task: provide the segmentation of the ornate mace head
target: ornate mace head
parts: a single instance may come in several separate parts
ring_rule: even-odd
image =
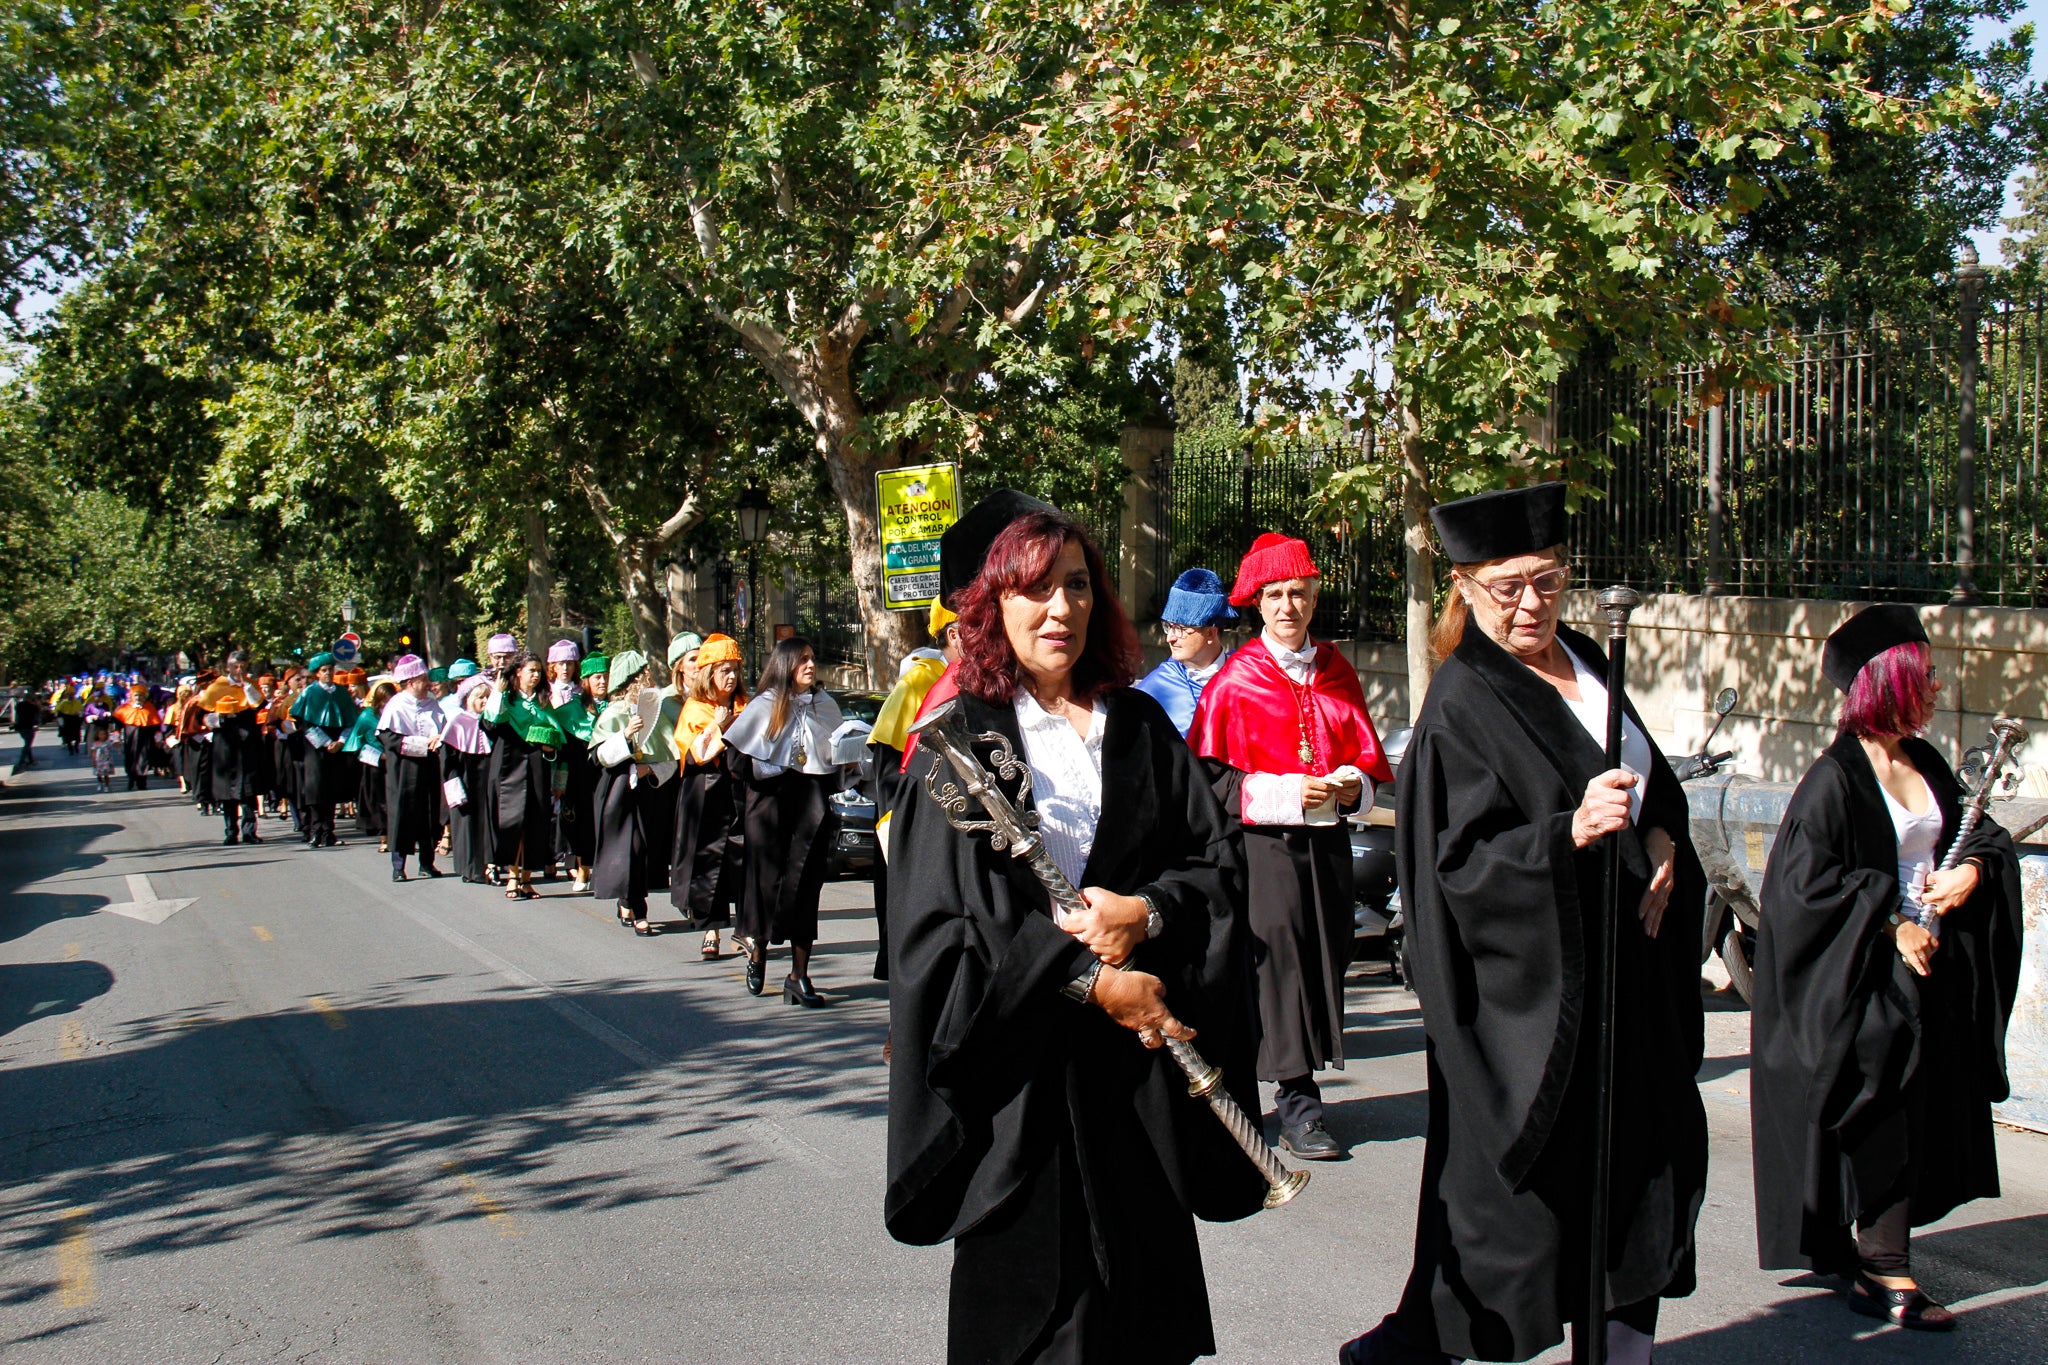
[[[924,778],[925,790],[956,830],[988,834],[995,851],[1014,850],[1018,856],[1028,856],[1038,842],[1036,811],[1018,811],[970,746],[976,742],[992,745],[991,759],[1003,780],[1014,781],[1026,771],[1003,735],[995,732],[967,735],[960,703],[955,697],[932,708],[909,728],[921,745],[931,748],[942,762],[935,762]],[[977,805],[990,817],[985,820],[969,819],[969,812]]]

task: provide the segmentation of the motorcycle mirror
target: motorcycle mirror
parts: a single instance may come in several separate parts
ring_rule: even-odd
[[[1738,694],[1735,688],[1722,688],[1714,698],[1713,709],[1717,719],[1702,743],[1700,752],[1704,755],[1710,752],[1712,744],[1722,725],[1738,701]]]

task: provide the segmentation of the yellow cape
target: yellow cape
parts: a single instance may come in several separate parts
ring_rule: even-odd
[[[916,658],[911,660],[882,706],[868,740],[870,744],[884,745],[900,751],[907,746],[910,725],[915,721],[926,695],[944,673],[947,666],[942,659]]]

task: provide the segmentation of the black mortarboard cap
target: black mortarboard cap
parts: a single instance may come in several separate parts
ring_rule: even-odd
[[[1539,552],[1566,541],[1566,488],[1562,482],[1550,482],[1529,487],[1494,491],[1440,504],[1430,512],[1448,559],[1455,564],[1471,564]]]
[[[1888,650],[1900,644],[1925,643],[1929,640],[1916,608],[1905,604],[1883,604],[1867,608],[1846,621],[1828,637],[1823,651],[1822,670],[1826,678],[1846,694],[1865,665]]]
[[[983,566],[993,541],[1016,520],[1034,512],[1057,512],[1052,505],[1015,489],[1001,489],[980,500],[943,533],[940,540],[940,597],[943,602],[973,581]]]

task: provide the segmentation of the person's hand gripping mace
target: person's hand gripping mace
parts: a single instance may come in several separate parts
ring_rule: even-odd
[[[1989,803],[2000,782],[2002,769],[2027,737],[2027,731],[2019,719],[2003,718],[1994,722],[1991,728],[1992,750],[1985,762],[1981,777],[1966,803],[1955,835],[1940,865],[1942,871],[1952,870],[1961,860],[1965,843],[1983,818]],[[1939,917],[1931,908],[1922,910],[1915,918],[1922,929],[1932,930]]]
[[[1017,810],[970,748],[955,700],[936,706],[911,727],[911,732],[945,761],[927,772],[924,789],[954,827],[966,833],[986,833],[994,850],[1022,859],[1047,890],[1055,908],[1072,914],[1087,910],[1086,902],[1046,852],[1034,812]],[[1266,1142],[1259,1127],[1221,1086],[1222,1074],[1185,1041],[1166,1037],[1163,1045],[1188,1079],[1189,1095],[1203,1099],[1268,1184],[1263,1206],[1273,1208],[1290,1201],[1308,1182],[1309,1172],[1287,1170]],[[992,758],[1002,778],[1013,781],[1026,771],[1002,736],[991,733],[971,737],[996,745]],[[969,797],[990,817],[984,821],[969,818]],[[948,767],[960,779],[957,785],[945,777]]]
[[[1587,1365],[1606,1365],[1607,1282],[1611,1194],[1613,1091],[1614,1087],[1618,944],[1621,909],[1621,841],[1619,835],[1608,835],[1604,847],[1605,884],[1589,979],[1598,991],[1594,1099],[1594,1141],[1585,1309],[1582,1330]],[[1642,598],[1626,586],[1612,586],[1598,593],[1597,603],[1608,624],[1607,710],[1605,740],[1605,770],[1621,767],[1625,693],[1628,619]],[[1638,774],[1638,782],[1648,783],[1649,773]]]

